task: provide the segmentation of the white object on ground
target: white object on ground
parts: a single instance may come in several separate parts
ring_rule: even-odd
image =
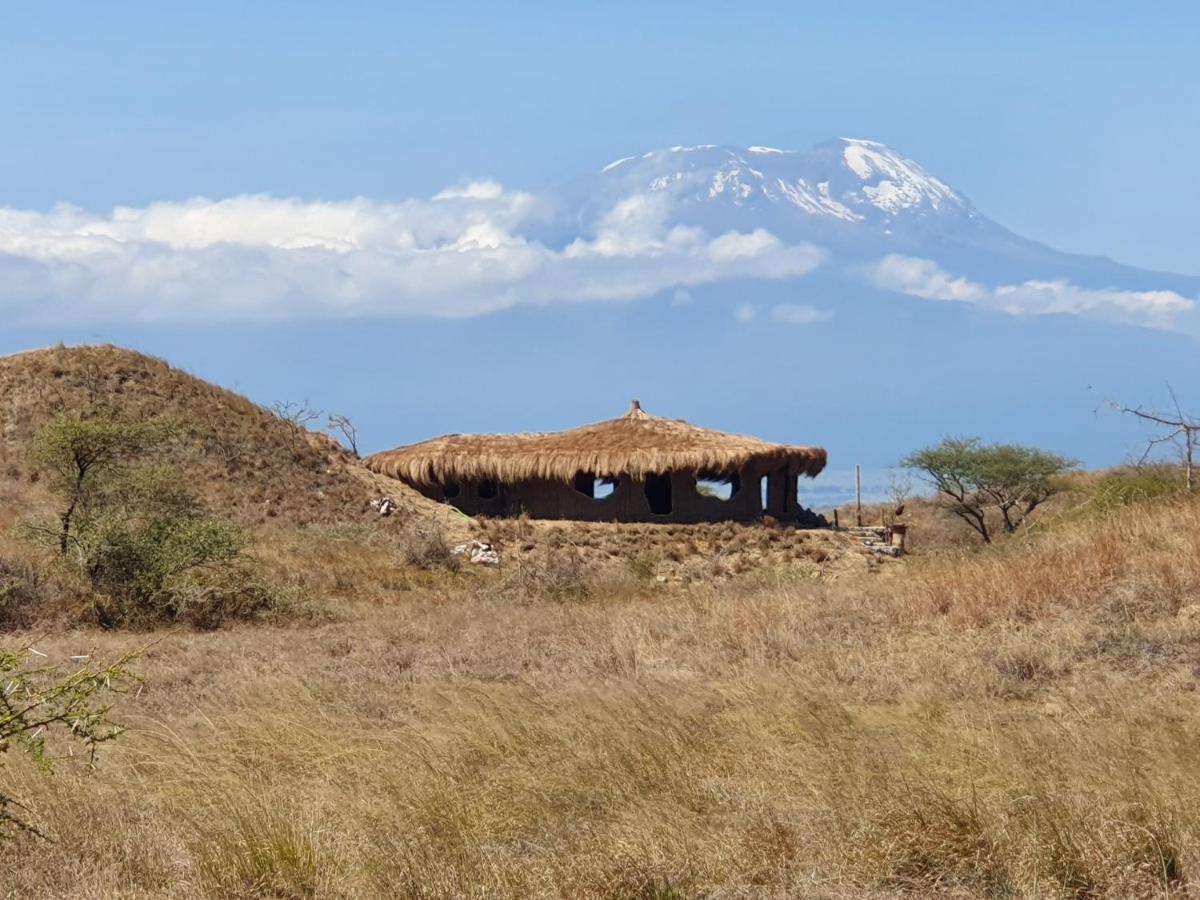
[[[452,550],[453,555],[466,555],[471,563],[479,564],[496,565],[500,560],[498,552],[490,544],[476,540],[472,540],[468,543],[458,544]]]

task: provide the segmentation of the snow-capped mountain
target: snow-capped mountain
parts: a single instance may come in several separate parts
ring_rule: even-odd
[[[564,187],[556,196],[560,241],[591,233],[609,212],[634,197],[649,198],[661,204],[668,224],[700,227],[711,233],[764,229],[784,241],[809,241],[830,251],[836,261],[861,263],[894,254],[933,260],[956,275],[1001,284],[1063,279],[1089,287],[1177,291],[1190,297],[1200,293],[1199,278],[1139,270],[1105,258],[1065,253],[1013,233],[977,210],[965,195],[907,156],[881,143],[863,139],[841,137],[802,151],[756,146],[742,148],[715,145],[677,146],[618,159]]]
[[[759,210],[778,208],[832,221],[886,226],[895,216],[951,215],[971,217],[969,201],[915,163],[876,141],[841,139],[822,144],[807,153],[753,145],[745,149],[713,146],[677,147],[614,161],[601,170],[602,181],[626,190],[667,193],[686,206],[712,204]]]

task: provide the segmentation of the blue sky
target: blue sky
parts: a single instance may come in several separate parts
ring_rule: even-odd
[[[1200,136],[1200,55],[1195,52],[1200,10],[1191,3],[1029,2],[820,3],[480,3],[110,3],[9,4],[0,29],[0,203],[38,209],[63,200],[94,209],[166,199],[258,192],[321,198],[426,196],[464,177],[492,176],[511,186],[535,190],[626,154],[671,144],[701,142],[805,147],[833,135],[871,137],[897,147],[961,190],[989,215],[1018,232],[1068,250],[1102,253],[1145,267],[1200,274],[1192,236],[1200,195],[1195,159]]]
[[[1151,403],[1164,382],[1197,383],[1196,347],[1182,337],[1056,316],[1031,339],[1012,322],[864,293],[863,308],[831,314],[829,282],[804,278],[821,256],[805,246],[768,247],[752,268],[727,261],[727,248],[699,240],[663,263],[658,241],[650,277],[641,256],[615,275],[645,282],[605,287],[597,305],[591,265],[607,253],[603,233],[576,255],[528,245],[524,228],[537,217],[537,196],[620,157],[683,143],[806,147],[835,136],[871,137],[907,154],[1012,231],[1064,250],[1103,255],[1143,268],[1200,276],[1195,240],[1200,138],[1200,11],[1191,3],[779,3],[229,3],[10,4],[0,27],[0,238],[34,250],[2,272],[0,353],[59,341],[106,340],[162,355],[263,402],[301,398],[360,417],[373,449],[445,431],[560,427],[619,413],[634,392],[664,413],[779,440],[827,443],[836,465],[888,466],[918,442],[951,432],[1048,444],[1096,465],[1117,461],[1137,446],[1137,432],[1095,412],[1104,397]],[[371,242],[415,233],[420,240],[515,248],[478,284],[464,265],[426,273],[399,319],[374,301],[347,318],[247,321],[233,313],[292,302],[280,279],[299,279],[353,306],[355,280],[378,276],[378,259],[326,265],[336,249],[281,274],[278,258],[305,244],[309,219],[317,232]],[[735,325],[728,310],[760,288],[744,282],[769,271],[801,279],[761,287],[775,307],[802,311],[791,331],[766,315]],[[994,385],[956,384],[993,331],[1018,351],[981,367]],[[860,372],[863,356],[886,364],[910,389],[881,401],[876,381]],[[819,370],[842,389],[807,397],[809,342],[819,341]],[[224,242],[278,240],[278,221],[287,220],[286,247],[249,257]],[[660,358],[656,330],[674,328],[687,315],[686,342]],[[82,233],[106,246],[102,264],[78,265]],[[163,321],[145,321],[147,283],[174,312]],[[874,345],[861,345],[857,315],[908,322],[869,328]],[[373,281],[385,299],[408,291],[408,281]],[[533,309],[507,310],[504,289],[533,299]],[[753,379],[758,353],[773,366],[765,388]],[[942,328],[958,343],[953,363],[941,358]],[[431,303],[443,305],[465,320],[430,320]],[[575,304],[538,310],[559,289]],[[159,287],[177,276],[191,283],[179,296]],[[1015,371],[1028,376],[1006,391],[1003,379]],[[1141,355],[1110,365],[1126,345]],[[713,272],[689,282],[697,260]],[[590,349],[563,350],[582,336]]]

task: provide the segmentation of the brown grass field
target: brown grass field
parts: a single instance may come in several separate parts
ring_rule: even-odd
[[[46,838],[18,836],[0,854],[0,896],[96,898],[815,897],[1182,897],[1200,893],[1200,500],[1166,499],[1093,514],[1082,508],[991,548],[939,549],[878,566],[838,534],[732,529],[647,536],[612,528],[490,523],[506,557],[500,570],[423,568],[404,547],[419,508],[399,524],[345,511],[325,522],[303,513],[261,518],[234,503],[255,524],[255,563],[305,600],[292,615],[208,631],[101,632],[70,618],[70,580],[55,582],[67,597],[35,625],[2,636],[8,648],[32,643],[53,662],[86,652],[107,659],[137,648],[140,684],[118,698],[112,715],[128,730],[102,749],[94,767],[68,757],[46,773],[13,753],[0,758],[0,790],[19,797]],[[21,471],[0,494],[0,531],[47,503]],[[46,566],[34,550],[5,535],[0,557]],[[704,572],[715,557],[754,561],[745,571]],[[680,562],[667,554],[693,542]]]

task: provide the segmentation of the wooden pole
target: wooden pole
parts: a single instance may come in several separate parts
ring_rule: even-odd
[[[856,491],[856,522],[859,527],[863,526],[862,513],[861,486],[861,472],[860,465],[856,464],[855,469]]]

